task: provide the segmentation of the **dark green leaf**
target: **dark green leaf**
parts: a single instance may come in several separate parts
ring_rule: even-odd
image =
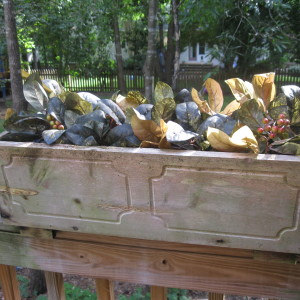
[[[125,147],[137,147],[139,146],[141,142],[134,134],[132,128],[130,124],[122,124],[122,125],[114,127],[114,128],[110,130],[106,136],[104,141],[106,145],[120,146]]]
[[[300,155],[300,137],[299,135],[292,138],[284,140],[278,141],[272,143],[269,148],[273,151],[277,153],[289,155]]]
[[[77,94],[83,99],[85,100],[91,104],[92,104],[94,110],[97,106],[98,102],[100,99],[100,98],[93,94],[88,92],[78,92]]]
[[[18,132],[14,132],[12,133],[8,132],[0,137],[0,140],[3,141],[23,142],[25,142],[34,141],[40,138],[42,136],[39,134],[28,133]]]
[[[198,134],[190,131],[184,130],[185,129],[178,124],[172,121],[169,121],[167,124],[168,130],[167,128],[166,137],[167,141],[171,143],[178,144],[186,143],[192,139],[198,137]]]
[[[98,104],[100,100],[104,104],[112,110],[117,117],[120,122],[123,123],[125,122],[126,117],[124,113],[121,109],[116,103],[109,99],[100,99],[98,102]]]
[[[178,124],[179,124],[186,130],[196,131],[198,128],[201,122],[201,114],[196,103],[192,101],[188,102],[184,102],[176,105],[176,115]]]
[[[44,117],[44,115],[19,115],[15,114],[5,121],[3,125],[6,130],[12,133],[34,134],[41,135],[42,132],[50,128],[50,124],[49,123]]]
[[[47,94],[42,86],[42,82],[38,74],[36,73],[32,73],[27,79],[24,84],[23,88],[24,96],[27,102],[38,112],[42,112],[46,109],[48,101],[48,97]]]
[[[86,138],[95,134],[93,130],[93,129],[87,127],[79,124],[75,124],[70,128],[65,131],[65,133],[66,137],[70,140],[72,144],[79,145],[84,145],[85,140]]]
[[[251,100],[244,102],[239,110],[237,110],[235,116],[238,120],[239,121],[245,125],[247,125],[251,130],[256,131],[258,127],[263,127],[263,125],[262,121],[264,117],[264,113],[262,107],[261,107],[256,99],[251,99]]]
[[[161,119],[162,119],[166,122],[168,122],[172,117],[174,113],[176,106],[176,104],[173,98],[163,98],[156,102],[153,107],[151,113],[152,120],[159,124]]]
[[[206,134],[208,127],[216,128],[224,132],[228,135],[231,135],[236,124],[236,120],[228,116],[220,114],[215,114],[215,115],[208,117],[199,127],[196,132],[201,136],[205,134]]]
[[[172,88],[167,84],[163,82],[159,81],[156,85],[155,87],[154,96],[155,102],[158,102],[166,98],[174,98],[174,94]]]
[[[290,114],[291,110],[287,103],[287,99],[285,95],[282,93],[278,95],[277,95],[274,100],[270,102],[268,109],[268,111],[270,115],[274,120],[278,119],[279,114],[283,113],[285,115],[290,117]]]
[[[143,104],[139,105],[139,106],[135,108],[141,115],[146,116],[144,117],[148,120],[151,120],[151,113],[153,106],[152,104]]]
[[[72,110],[66,110],[65,112],[64,121],[66,128],[70,128],[73,124],[74,125],[78,117],[82,116],[81,115],[77,113]]]
[[[190,102],[193,101],[192,98],[190,91],[189,91],[186,89],[182,89],[175,97],[174,99],[176,103]]]

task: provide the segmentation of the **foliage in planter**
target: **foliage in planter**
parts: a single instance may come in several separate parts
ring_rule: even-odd
[[[191,91],[184,89],[175,96],[171,87],[161,81],[157,83],[154,94],[155,100],[154,104],[149,104],[146,98],[138,92],[131,91],[125,96],[115,93],[111,99],[101,99],[90,93],[65,92],[62,86],[53,80],[41,80],[37,74],[27,75],[27,79],[24,85],[24,95],[30,106],[29,110],[19,115],[12,113],[7,114],[4,127],[8,132],[1,140],[45,142],[50,145],[60,143],[89,146],[156,147],[162,149],[176,149],[209,150],[237,152],[274,153],[300,155],[300,88],[296,86],[282,86],[282,93],[275,95],[274,73],[254,75],[251,83],[237,78],[229,79],[225,81],[230,88],[235,99],[223,109],[223,94],[219,83],[209,77],[198,92],[194,87]]]

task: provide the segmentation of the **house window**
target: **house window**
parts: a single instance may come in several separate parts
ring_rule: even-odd
[[[195,46],[189,46],[189,60],[196,60],[197,56],[197,45],[193,45]]]
[[[205,44],[199,44],[199,55],[204,55],[205,53]]]

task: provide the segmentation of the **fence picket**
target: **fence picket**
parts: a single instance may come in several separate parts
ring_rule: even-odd
[[[73,76],[66,74],[59,73],[57,69],[31,69],[30,72],[38,72],[42,79],[48,78],[56,80],[66,87],[66,91],[79,91],[102,92],[113,92],[118,90],[118,83],[116,71],[108,71],[102,72],[97,75],[92,77],[78,76]],[[200,67],[195,65],[188,65],[181,68],[178,74],[177,85],[177,91],[185,88],[189,89],[193,87],[199,90],[203,84],[204,78],[209,72],[213,72],[215,69],[210,66],[205,65]],[[276,69],[275,83],[278,88],[284,85],[300,85],[300,72],[296,70],[282,69]],[[144,91],[144,75],[142,71],[138,70],[124,70],[124,77],[127,87],[127,91],[132,90]],[[220,70],[214,75],[211,76],[220,83],[222,87],[226,86],[223,81],[229,78],[239,77],[235,71],[229,73],[222,70]],[[248,75],[247,78],[243,78],[241,79],[251,81],[252,75]],[[155,76],[155,83],[160,79]]]

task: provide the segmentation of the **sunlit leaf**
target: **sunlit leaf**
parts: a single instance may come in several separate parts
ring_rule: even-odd
[[[16,113],[13,109],[14,108],[7,108],[5,115],[5,120],[9,119],[12,115]]]
[[[275,98],[276,92],[276,88],[274,82],[275,77],[275,73],[271,72],[272,73],[258,74],[254,75],[252,79],[253,88],[254,88],[256,94],[259,98],[263,100],[265,107],[268,107],[269,103]]]
[[[174,100],[174,94],[172,88],[167,84],[163,82],[159,81],[158,81],[155,87],[154,96],[155,102],[158,102],[166,98],[173,98]]]
[[[247,126],[243,126],[234,133],[231,137],[222,131],[215,128],[209,127],[207,131],[207,138],[213,149],[220,151],[231,152],[238,152],[244,150],[251,149],[255,153],[259,153],[258,144],[256,139],[253,134],[252,130]]]
[[[87,114],[93,111],[93,105],[87,101],[81,98],[77,93],[72,92],[68,92],[66,93],[65,102],[65,106],[66,110],[72,110],[79,114],[84,115],[82,114]]]
[[[77,94],[84,100],[90,103],[91,104],[92,104],[94,110],[97,106],[98,102],[100,99],[100,98],[93,94],[88,92],[78,92]]]
[[[198,135],[197,133],[190,131],[186,130],[178,124],[172,121],[170,121],[167,123],[167,127],[166,138],[169,143],[178,144],[182,144],[186,143],[192,139],[196,138]]]
[[[132,109],[134,113],[131,118],[131,125],[134,133],[138,138],[139,140],[143,141],[147,141],[156,143],[160,143],[159,142],[164,133],[161,128],[157,123],[152,120],[146,120],[145,117],[140,114],[133,107]]]
[[[237,101],[241,103],[241,104],[244,102],[253,98],[253,87],[251,83],[243,81],[242,79],[238,78],[232,78],[224,81],[227,83],[230,88],[232,93]]]
[[[229,115],[230,116],[233,112],[237,110],[241,107],[241,103],[239,101],[235,100],[231,101],[221,112],[221,114]]]
[[[204,100],[201,100],[199,96],[198,91],[196,89],[192,88],[191,93],[192,98],[195,103],[197,104],[200,111],[202,114],[202,112],[207,114],[210,115],[214,115],[215,113],[210,107],[208,103]]]
[[[65,130],[49,129],[51,130],[47,130],[43,131],[42,136],[45,142],[50,145],[51,144],[53,144],[64,134]]]
[[[163,98],[156,102],[155,103],[152,109],[151,114],[152,120],[159,124],[160,120],[162,119],[166,122],[170,120],[172,117],[174,113],[176,106],[176,104],[173,98]]]
[[[279,114],[283,114],[289,117],[290,119],[291,109],[288,105],[287,98],[282,92],[281,94],[277,95],[273,101],[269,103],[268,111],[269,115],[275,120],[278,118]]]
[[[98,105],[100,101],[101,102],[111,109],[111,111],[115,114],[118,119],[120,123],[124,123],[126,118],[126,117],[124,113],[121,109],[116,103],[109,99],[101,99],[98,101]]]
[[[48,97],[47,94],[42,86],[42,83],[40,78],[38,74],[36,73],[32,73],[27,79],[24,84],[23,88],[24,96],[27,102],[38,112],[42,112],[46,109],[48,101]]]
[[[223,104],[224,99],[222,90],[218,82],[211,78],[208,78],[205,82],[204,84],[207,90],[208,94],[208,102],[211,109],[212,110],[218,113],[219,112],[221,111]]]
[[[44,79],[43,81],[42,79],[43,87],[46,91],[48,94],[50,90],[50,94],[52,94],[48,97],[54,96],[57,96],[64,92],[64,88],[55,80],[51,79]]]

